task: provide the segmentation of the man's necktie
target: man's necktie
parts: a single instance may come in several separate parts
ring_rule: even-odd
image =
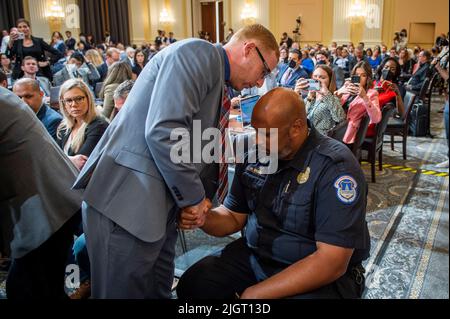
[[[281,84],[283,85],[287,85],[288,82],[291,76],[293,70],[290,67],[285,73],[283,77],[283,80]]]
[[[217,199],[221,205],[224,201],[228,191],[228,165],[226,159],[225,148],[226,144],[225,142],[227,137],[226,132],[227,127],[228,129],[230,110],[231,106],[231,102],[228,95],[228,89],[225,85],[224,92],[222,102],[221,112],[220,116],[219,127],[221,134],[221,144],[222,152],[220,160],[219,169],[219,185],[217,193]]]

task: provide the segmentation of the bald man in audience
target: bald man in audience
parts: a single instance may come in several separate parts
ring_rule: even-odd
[[[37,80],[27,78],[23,78],[15,82],[13,89],[14,94],[15,94],[25,102],[34,112],[38,118],[42,123],[45,127],[50,135],[56,140],[57,129],[59,125],[62,120],[62,116],[59,113],[52,109],[44,103],[44,95],[40,88],[39,83]]]
[[[339,142],[322,135],[307,120],[304,103],[291,89],[277,88],[264,95],[255,107],[251,124],[258,132],[264,128],[267,132],[272,128],[278,129],[278,172],[268,175],[264,173],[264,166],[261,162],[249,163],[247,155],[243,164],[238,164],[231,189],[223,205],[199,215],[183,211],[179,223],[180,228],[189,230],[201,227],[204,232],[215,237],[225,237],[245,229],[245,235],[227,246],[221,252],[203,259],[186,271],[179,282],[177,290],[179,299],[267,299],[290,298],[298,299],[345,298],[361,298],[364,288],[364,269],[360,263],[369,257],[370,239],[365,218],[367,197],[367,187],[363,173],[358,162],[346,146]],[[277,137],[270,136],[270,142],[258,140],[258,144],[264,143],[269,151]]]

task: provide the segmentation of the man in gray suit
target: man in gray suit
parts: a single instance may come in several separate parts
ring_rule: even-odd
[[[11,255],[12,261],[6,285],[7,298],[12,299],[49,298],[65,298],[64,281],[66,261],[73,239],[73,233],[80,222],[81,192],[70,189],[78,173],[75,167],[63,153],[30,108],[16,96],[4,88],[0,88],[0,234],[2,246],[0,250]]]
[[[191,39],[177,42],[156,55],[141,73],[120,113],[111,124],[89,159],[75,184],[74,188],[85,188],[83,208],[83,223],[91,265],[92,298],[170,298],[173,278],[176,235],[176,221],[180,208],[199,215],[208,208],[208,199],[214,195],[219,174],[218,165],[199,163],[173,163],[170,156],[172,148],[180,141],[170,139],[173,129],[184,129],[192,133],[194,120],[200,120],[202,129],[217,127],[219,122],[225,85],[229,85],[238,91],[255,86],[262,86],[265,78],[277,65],[279,54],[278,46],[273,35],[261,25],[252,25],[240,30],[224,48],[198,39]],[[198,155],[199,150],[191,148],[191,154]]]

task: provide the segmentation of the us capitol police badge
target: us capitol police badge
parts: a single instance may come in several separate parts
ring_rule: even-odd
[[[309,166],[306,170],[298,175],[297,180],[298,184],[300,184],[301,185],[306,183],[309,179],[311,170]]]

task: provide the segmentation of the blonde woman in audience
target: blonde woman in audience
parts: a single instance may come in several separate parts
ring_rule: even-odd
[[[98,51],[94,49],[91,49],[87,51],[85,55],[86,60],[90,62],[97,68],[103,64],[104,62],[103,58],[102,57]]]
[[[320,89],[316,91],[311,89],[308,80],[300,79],[295,87],[295,91],[300,94],[305,90],[309,91],[307,98],[305,100],[307,115],[308,118],[317,130],[324,135],[335,126],[346,119],[346,115],[341,105],[339,98],[333,95],[336,90],[336,85],[333,71],[329,66],[323,65],[318,65],[315,69],[312,75],[312,79],[318,81],[320,85]]]
[[[130,64],[126,61],[121,61],[115,63],[109,68],[107,77],[104,82],[103,87],[100,93],[100,97],[104,100],[103,104],[103,108],[102,115],[109,119],[111,115],[114,108],[114,100],[113,98],[114,92],[120,84],[127,80],[132,80],[132,70]]]
[[[107,128],[108,124],[105,120],[96,113],[93,94],[89,88],[82,80],[76,79],[67,80],[61,87],[60,92],[60,111],[63,116],[63,119],[57,131],[57,142],[64,152],[72,161],[78,169],[81,169],[90,155]]]

